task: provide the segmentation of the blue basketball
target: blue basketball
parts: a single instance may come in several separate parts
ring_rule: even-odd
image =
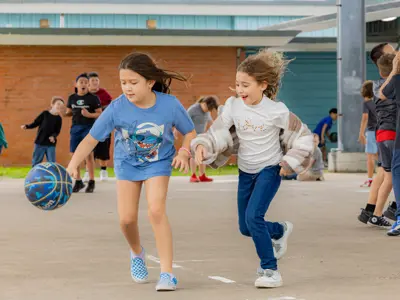
[[[31,169],[26,178],[24,187],[26,196],[31,203],[38,208],[44,210],[54,210],[65,205],[71,196],[73,187],[71,178],[64,167],[56,163],[45,162],[37,165]]]

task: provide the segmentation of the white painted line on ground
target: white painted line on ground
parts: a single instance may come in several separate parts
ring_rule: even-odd
[[[235,281],[222,277],[218,276],[208,276],[209,279],[211,279],[223,282],[224,283],[235,283]]]
[[[211,183],[237,183],[238,181],[238,179],[213,179],[215,180]]]
[[[208,262],[212,260],[177,260],[173,262],[178,263],[194,262],[205,262],[207,261]]]
[[[354,192],[363,193],[369,193],[369,190],[365,190],[364,188],[363,190],[359,189],[361,190],[357,190]]]
[[[298,299],[294,297],[286,296],[282,296],[284,297],[273,298],[269,298],[266,300],[305,300],[303,299]]]
[[[158,264],[160,264],[160,260],[156,257],[151,255],[147,255],[147,259],[148,259]],[[183,268],[183,267],[174,263],[173,264],[173,268]]]

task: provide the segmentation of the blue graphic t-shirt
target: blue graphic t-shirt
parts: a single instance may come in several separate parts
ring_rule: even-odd
[[[115,171],[118,179],[127,180],[144,180],[153,176],[166,175],[172,171],[171,163],[175,154],[173,128],[174,126],[181,134],[185,135],[194,130],[194,124],[184,108],[177,98],[171,95],[156,92],[156,102],[154,106],[146,109],[140,108],[131,102],[123,95],[112,102],[96,121],[90,132],[91,136],[99,141],[104,141],[115,128],[114,155],[114,161]],[[140,173],[141,170],[144,176],[136,176],[139,174],[128,174],[131,173]]]

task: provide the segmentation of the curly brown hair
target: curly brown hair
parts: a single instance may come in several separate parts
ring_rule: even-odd
[[[262,49],[259,53],[249,56],[238,66],[237,71],[246,73],[250,76],[254,78],[259,83],[267,82],[267,88],[263,92],[267,97],[271,99],[275,99],[278,93],[280,86],[282,78],[285,72],[287,66],[291,60],[286,60],[282,53],[270,51],[266,49]]]

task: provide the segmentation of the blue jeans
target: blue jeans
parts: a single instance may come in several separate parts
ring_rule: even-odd
[[[269,206],[275,195],[281,183],[280,167],[278,166],[267,167],[257,174],[250,174],[239,170],[238,199],[238,206],[239,226],[240,232],[244,235],[252,238],[256,248],[257,253],[261,261],[260,266],[264,269],[268,269],[277,270],[277,262],[273,252],[273,248],[271,239],[279,239],[283,236],[284,228],[280,223],[274,222],[274,223],[266,221],[264,218]]]
[[[36,144],[35,143],[32,161],[32,167],[42,162],[44,158],[45,154],[48,162],[55,162],[56,160],[56,153],[55,146],[44,146]]]
[[[400,150],[398,149],[394,149],[393,153],[392,164],[392,178],[393,188],[395,196],[397,207],[396,217],[400,217]]]

